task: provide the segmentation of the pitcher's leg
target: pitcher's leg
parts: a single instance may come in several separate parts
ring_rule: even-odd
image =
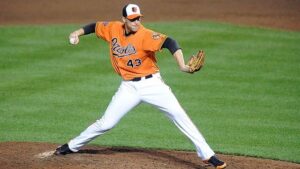
[[[69,147],[73,152],[77,152],[80,148],[98,136],[113,128],[120,120],[125,114],[138,104],[140,103],[140,99],[136,92],[132,89],[132,87],[125,82],[125,83],[122,83],[119,89],[113,97],[103,116],[101,118],[91,125],[78,136],[73,139],[68,143]]]
[[[151,88],[150,86],[147,90],[156,91],[154,92],[150,92],[144,91],[145,95],[142,95],[142,100],[155,106],[166,113],[167,115],[184,134],[192,141],[195,146],[196,147],[198,156],[202,158],[203,160],[207,160],[208,159],[215,154],[208,144],[207,143],[202,135],[190,119],[179,103],[169,87],[159,80],[155,82],[153,79],[153,83]]]
[[[196,148],[198,156],[202,158],[203,160],[207,160],[212,156],[215,154],[206,141],[200,132],[182,108],[180,110],[179,106],[177,110],[173,109],[172,111],[172,108],[168,110],[167,115],[182,132],[192,141]]]

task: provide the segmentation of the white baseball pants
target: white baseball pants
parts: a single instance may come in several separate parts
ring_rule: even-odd
[[[157,73],[152,75],[154,76],[148,79],[142,78],[142,80],[136,82],[132,81],[122,81],[120,86],[118,90],[113,97],[103,116],[101,118],[91,125],[78,136],[71,140],[68,144],[70,149],[75,152],[79,151],[80,148],[85,145],[98,136],[103,134],[114,127],[120,120],[124,115],[137,105],[142,102],[148,103],[156,107],[165,113],[174,123],[193,143],[195,145],[198,156],[204,160],[208,159],[215,154],[196,127],[187,115],[179,103],[169,87],[163,82],[159,73]]]

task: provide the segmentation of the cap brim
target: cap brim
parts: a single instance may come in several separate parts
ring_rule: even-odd
[[[132,19],[143,16],[144,15],[138,14],[135,14],[127,16],[127,19]]]

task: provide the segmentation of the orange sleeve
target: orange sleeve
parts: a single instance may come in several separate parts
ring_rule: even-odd
[[[149,30],[145,31],[145,33],[143,43],[143,49],[147,51],[151,51],[155,52],[160,50],[163,44],[167,37],[166,35],[162,34]]]
[[[106,41],[110,41],[111,37],[110,32],[111,23],[109,22],[97,22],[96,25],[95,34],[96,32],[97,37],[101,38]]]

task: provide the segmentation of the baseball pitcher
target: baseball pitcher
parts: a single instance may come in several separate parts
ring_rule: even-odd
[[[198,71],[203,67],[205,53],[201,50],[196,55],[191,57],[187,65],[185,63],[182,51],[177,42],[173,39],[165,35],[146,28],[141,24],[142,15],[139,6],[135,4],[127,4],[122,11],[122,22],[117,21],[105,22],[101,21],[89,24],[71,33],[69,37],[71,44],[75,45],[79,43],[79,36],[95,33],[97,37],[102,39],[109,44],[110,56],[111,63],[115,71],[122,79],[120,86],[105,111],[103,116],[87,128],[78,136],[56,149],[54,155],[63,155],[79,151],[81,147],[87,144],[92,140],[110,130],[120,121],[123,116],[136,106],[142,102],[150,104],[156,107],[166,114],[174,123],[194,144],[198,155],[203,161],[211,164],[218,169],[222,169],[226,167],[226,163],[218,159],[215,154],[196,127],[190,119],[168,86],[163,81],[158,69],[155,53],[165,48],[169,50],[178,64],[179,68],[182,72],[191,73]]]

